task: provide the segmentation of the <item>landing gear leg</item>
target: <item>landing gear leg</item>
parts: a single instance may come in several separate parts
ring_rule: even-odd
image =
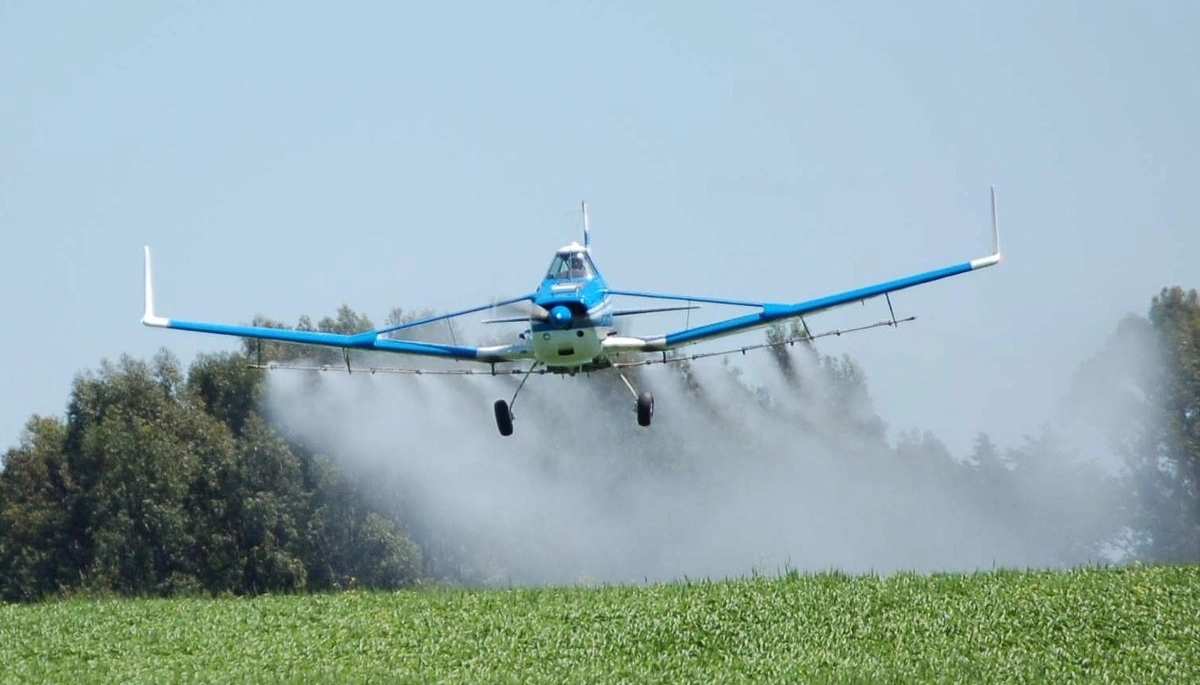
[[[635,407],[638,425],[645,427],[651,424],[654,408],[654,399],[651,391],[645,390],[640,393],[636,390],[623,373],[618,370],[617,372],[619,376],[629,390],[634,395],[636,402]]]
[[[508,402],[502,399],[496,400],[494,404],[494,413],[497,426],[499,433],[503,436],[510,436],[513,432],[513,418],[512,407],[514,407],[517,396],[532,372],[536,369],[540,362],[535,361],[523,376],[512,397]]]

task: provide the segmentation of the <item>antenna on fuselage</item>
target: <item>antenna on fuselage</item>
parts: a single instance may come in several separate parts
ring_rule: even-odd
[[[590,251],[590,246],[589,225],[586,201],[582,201],[581,204],[583,220],[584,243],[584,247]]]

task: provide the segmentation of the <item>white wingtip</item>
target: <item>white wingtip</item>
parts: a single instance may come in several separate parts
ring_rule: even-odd
[[[151,249],[147,244],[144,248],[144,312],[141,321],[145,326],[167,327],[168,320],[155,314],[154,309],[151,268]]]
[[[986,257],[978,258],[971,261],[970,266],[972,270],[975,270],[998,264],[1001,260],[1001,254],[993,254]]]

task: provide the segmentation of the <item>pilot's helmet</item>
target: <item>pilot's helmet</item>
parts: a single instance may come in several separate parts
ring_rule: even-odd
[[[583,269],[584,267],[582,258],[576,255],[571,257],[570,262],[570,268],[575,269]]]

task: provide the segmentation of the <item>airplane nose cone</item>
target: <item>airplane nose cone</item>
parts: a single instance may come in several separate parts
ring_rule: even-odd
[[[570,310],[566,306],[558,305],[552,308],[549,313],[549,320],[557,327],[563,328],[570,324],[572,317]]]

